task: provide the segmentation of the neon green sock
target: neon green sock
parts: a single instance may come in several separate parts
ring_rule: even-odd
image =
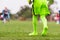
[[[37,30],[37,16],[33,15],[32,21],[33,27],[33,32],[28,35],[38,35]]]
[[[44,15],[39,17],[41,18],[44,28],[47,27],[47,20]]]
[[[46,20],[45,16],[41,16],[41,19],[43,23],[44,27],[43,26],[42,36],[48,35],[47,34],[48,28],[47,24],[47,20]]]
[[[37,31],[37,16],[33,15],[33,32],[36,33]]]

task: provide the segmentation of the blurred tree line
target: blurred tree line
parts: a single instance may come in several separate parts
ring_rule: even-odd
[[[27,18],[31,18],[32,14],[32,8],[29,7],[25,5],[24,7],[21,7],[21,10],[17,12],[18,16],[22,16]]]

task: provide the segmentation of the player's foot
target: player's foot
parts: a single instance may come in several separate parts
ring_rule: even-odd
[[[29,34],[30,36],[33,35],[38,35],[38,33],[37,32],[33,32]]]
[[[46,36],[47,35],[48,27],[46,27],[43,29],[42,36]]]

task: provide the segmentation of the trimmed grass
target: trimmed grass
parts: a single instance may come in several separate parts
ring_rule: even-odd
[[[36,36],[31,36],[27,35],[31,32],[32,32],[33,28],[32,25],[32,21],[23,21],[11,20],[12,21],[5,23],[7,24],[3,24],[0,20],[0,40],[60,40],[60,25],[55,23],[56,22],[48,22],[48,25],[49,27],[47,36],[43,37],[44,36],[41,36],[42,29],[43,27],[42,23],[39,23],[38,21],[37,29],[39,30],[37,30],[39,34]]]

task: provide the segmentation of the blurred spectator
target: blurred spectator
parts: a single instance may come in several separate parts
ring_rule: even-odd
[[[3,17],[3,21],[5,24],[7,20],[10,20],[10,12],[7,8],[6,6],[5,8],[2,12]]]
[[[56,14],[55,19],[57,24],[60,24],[60,10],[59,13]]]
[[[50,8],[51,10],[52,16],[56,21],[57,25],[58,24],[60,23],[60,16],[57,15],[60,15],[60,0],[54,0],[53,4],[49,6],[51,7]]]
[[[52,20],[54,20],[55,15],[59,12],[58,11],[57,2],[54,1],[52,5],[50,5],[50,7],[48,8],[50,8]]]

